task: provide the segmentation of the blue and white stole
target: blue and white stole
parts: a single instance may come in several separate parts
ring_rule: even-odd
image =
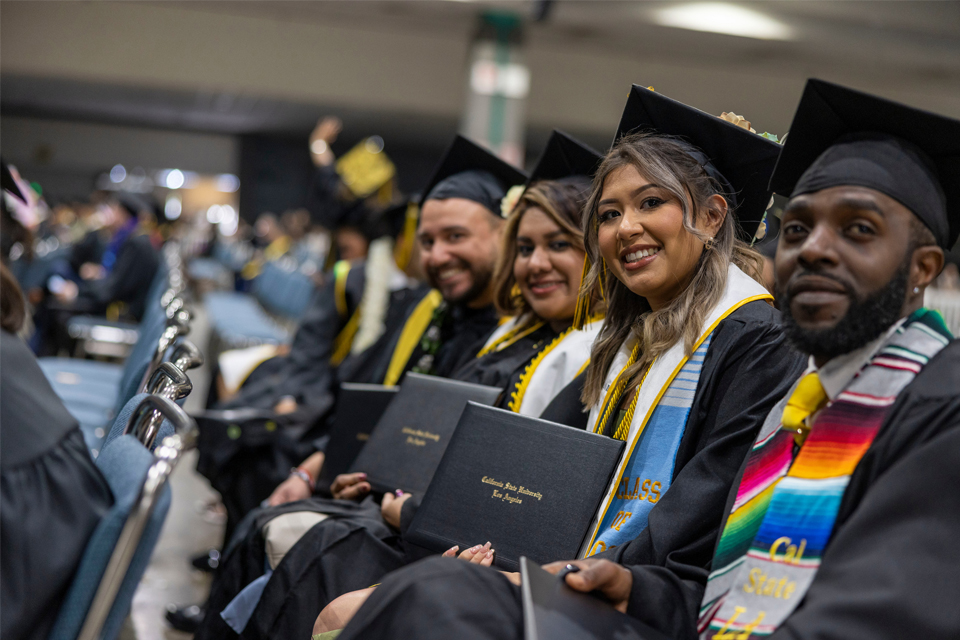
[[[731,263],[728,269],[727,283],[721,300],[708,314],[692,354],[687,356],[682,342],[674,345],[652,363],[638,391],[636,406],[626,438],[627,446],[580,553],[584,557],[621,545],[637,537],[647,525],[649,512],[669,488],[673,478],[677,453],[695,397],[704,359],[709,347],[713,331],[720,322],[743,305],[756,300],[773,300],[766,289]],[[621,348],[611,365],[602,391],[604,401],[592,408],[588,424],[595,433],[605,427],[599,423],[602,410],[612,399],[608,397],[621,373],[627,365],[636,341],[628,340]]]

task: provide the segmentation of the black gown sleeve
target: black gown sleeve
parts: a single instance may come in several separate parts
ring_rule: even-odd
[[[540,415],[541,419],[584,430],[588,427],[589,412],[584,409],[581,398],[586,377],[585,371],[575,378],[555,396]]]
[[[684,637],[676,633],[696,619],[716,541],[720,531],[727,497],[745,458],[770,408],[784,396],[805,367],[805,359],[788,345],[780,328],[778,313],[764,302],[752,302],[735,312],[717,327],[704,362],[704,368],[678,454],[673,484],[649,513],[648,525],[639,536],[625,545],[597,554],[627,566],[633,574],[634,582],[627,613],[674,637]]]
[[[297,398],[298,403],[310,406],[328,405],[332,400],[334,372],[330,362],[335,340],[353,315],[361,301],[365,284],[365,268],[362,262],[351,268],[347,276],[346,287],[346,313],[341,316],[336,307],[334,278],[330,278],[329,289],[325,286],[317,303],[305,318],[293,341],[290,354],[291,374],[287,384],[288,389],[285,393]]]
[[[66,410],[50,386],[29,349],[19,338],[4,331],[0,333],[0,503],[0,638],[41,640],[47,637],[91,534],[114,500],[108,485],[94,464],[75,420]]]
[[[801,605],[771,637],[779,639],[828,639],[861,640],[883,638],[920,638],[936,640],[959,637],[960,619],[957,596],[960,591],[960,546],[960,433],[960,341],[955,341],[938,355],[900,396],[869,450],[859,463],[843,496],[834,533],[823,555],[822,564]]]
[[[131,236],[120,248],[115,265],[107,276],[101,280],[83,282],[80,293],[82,297],[93,301],[102,308],[117,300],[128,304],[130,314],[139,320],[142,316],[145,308],[145,299],[159,263],[159,259],[148,237],[144,236]]]

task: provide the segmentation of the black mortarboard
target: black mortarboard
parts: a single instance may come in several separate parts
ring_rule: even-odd
[[[855,185],[875,189],[895,199],[911,210],[931,231],[941,247],[948,248],[955,243],[960,232],[960,121],[917,109],[817,79],[810,79],[807,83],[770,185],[773,190],[783,195],[798,195],[841,185]]]
[[[344,203],[335,224],[335,228],[349,227],[358,230],[369,240],[379,237],[378,230],[382,211],[371,208],[365,200],[355,200],[348,203]]]
[[[647,131],[678,138],[693,146],[688,151],[722,187],[729,202],[734,208],[738,224],[745,239],[753,238],[769,204],[770,194],[768,183],[780,150],[780,145],[737,125],[674,100],[639,85],[633,85],[614,139],[614,144],[625,134],[642,131]]]
[[[576,176],[581,176],[592,179],[603,158],[600,153],[559,130],[554,130],[551,135],[544,150],[530,174],[527,185],[543,180],[560,180]]]
[[[477,202],[485,207],[497,216],[501,216],[500,201],[512,186],[525,184],[527,176],[523,171],[511,165],[482,147],[462,136],[457,135],[443,157],[423,192],[426,194],[423,201],[432,199],[463,198]]]
[[[405,226],[410,199],[404,199],[399,203],[388,207],[377,215],[372,235],[372,237],[382,237],[387,236],[395,238],[403,232]]]
[[[2,165],[2,169],[0,169],[0,188],[9,192],[14,196],[26,204],[26,199],[20,190],[5,161],[0,160],[0,165]]]
[[[135,218],[139,216],[140,212],[146,210],[150,209],[149,205],[139,196],[129,192],[116,192],[113,197],[116,201],[130,216]]]

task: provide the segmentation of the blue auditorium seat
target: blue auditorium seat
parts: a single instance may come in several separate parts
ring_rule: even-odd
[[[268,343],[278,344],[289,339],[289,332],[272,319],[257,302],[255,298],[244,293],[215,291],[206,294],[205,301],[211,325],[221,342],[229,348],[251,346]]]
[[[114,505],[101,521],[89,540],[83,556],[50,635],[49,640],[76,640],[80,634],[100,640],[115,640],[129,611],[136,588],[146,569],[170,506],[171,492],[167,481],[183,452],[196,446],[196,424],[183,410],[164,398],[140,394],[127,402],[114,421],[110,434],[96,463],[109,485],[114,497]],[[128,424],[146,416],[150,410],[159,410],[165,419],[150,451],[133,434],[122,435]],[[177,430],[170,422],[177,422]]]
[[[200,257],[192,260],[189,265],[187,271],[191,279],[196,280],[206,280],[218,282],[226,280],[230,275],[231,270],[220,261],[214,258],[204,258]]]
[[[76,640],[81,630],[112,556],[121,538],[121,533],[135,509],[150,468],[157,459],[131,435],[125,435],[111,442],[109,447],[104,447],[96,462],[111,488],[115,503],[93,533],[50,635],[49,640]],[[122,623],[129,611],[135,589],[146,569],[170,505],[171,496],[170,487],[164,484],[139,539],[129,543],[135,545],[132,558],[113,601],[101,633],[97,637],[107,640],[116,639]]]
[[[124,365],[71,358],[39,358],[39,364],[54,390],[61,399],[68,410],[79,422],[87,443],[91,449],[97,449],[104,436],[110,420],[136,391],[155,352],[166,323],[165,312],[159,301],[168,284],[168,269],[162,262],[149,293],[146,313],[138,328],[139,336]]]
[[[314,292],[314,284],[311,278],[295,269],[291,270],[285,269],[276,263],[268,263],[263,266],[261,274],[254,282],[254,293],[261,304],[272,313],[294,320],[299,319],[306,309],[310,302]]]

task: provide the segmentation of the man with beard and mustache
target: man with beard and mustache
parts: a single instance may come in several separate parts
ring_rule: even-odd
[[[770,186],[791,197],[783,215],[775,272],[789,338],[810,357],[807,370],[769,414],[729,494],[723,520],[709,527],[717,543],[710,569],[674,573],[670,566],[623,566],[604,559],[577,560],[562,578],[571,589],[600,596],[618,610],[671,638],[737,640],[765,637],[798,639],[955,638],[960,634],[960,615],[955,602],[960,586],[960,554],[955,543],[960,531],[960,349],[936,312],[923,308],[923,292],[942,269],[944,253],[960,236],[960,121],[938,116],[814,79],[806,88]],[[344,629],[339,638],[523,638],[518,588],[472,564],[431,558],[388,576]],[[570,620],[571,638],[590,638],[586,617]],[[463,602],[486,615],[457,616],[450,607]],[[556,574],[569,565],[557,562],[544,568]]]
[[[493,273],[499,253],[500,231],[504,222],[501,202],[512,187],[524,184],[527,175],[467,139],[457,135],[426,187],[417,228],[420,265],[432,288],[419,300],[404,299],[405,319],[390,322],[381,338],[364,352],[347,358],[338,369],[338,380],[397,385],[408,371],[447,377],[475,357],[500,320],[493,304]],[[333,565],[357,551],[350,545],[375,544],[395,534],[381,518],[381,506],[371,496],[356,504],[343,501],[364,499],[371,490],[362,473],[339,475],[330,487],[336,501],[310,497],[324,460],[323,453],[314,454],[302,462],[268,499],[271,508],[258,511],[248,525],[237,530],[244,540],[227,552],[208,600],[196,638],[232,637],[243,630],[245,637],[267,636],[277,631],[271,602],[287,596],[282,579],[267,582],[263,559],[266,540],[261,533],[269,522],[272,530],[285,528],[283,549],[290,549],[312,526],[323,526],[323,540],[335,541],[339,553],[323,556]],[[387,569],[358,562],[350,564],[348,591],[369,585]],[[246,602],[237,595],[253,586],[263,590],[264,605],[252,610],[260,596]],[[283,555],[271,553],[271,564],[276,567]],[[287,516],[281,528],[277,516]],[[220,614],[237,597],[237,604]],[[333,512],[337,518],[324,519]]]

